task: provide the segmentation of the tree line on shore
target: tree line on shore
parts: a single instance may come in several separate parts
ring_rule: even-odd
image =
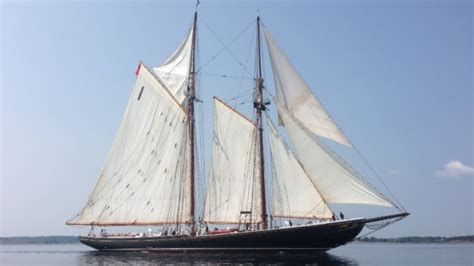
[[[372,242],[395,243],[474,243],[474,235],[468,235],[464,236],[445,237],[435,236],[413,236],[394,238],[381,238],[371,237],[357,238],[356,241],[363,242]]]

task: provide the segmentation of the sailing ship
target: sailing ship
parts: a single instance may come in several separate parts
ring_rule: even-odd
[[[195,104],[198,100],[196,96],[196,50],[197,16],[196,10],[191,29],[177,50],[161,65],[151,68],[140,62],[136,74],[137,78],[118,132],[100,176],[86,204],[78,215],[70,220],[66,224],[96,227],[123,226],[157,226],[160,232],[136,234],[107,234],[103,232],[80,237],[80,242],[99,250],[212,251],[263,251],[326,250],[351,242],[366,227],[382,222],[381,227],[408,216],[406,210],[378,191],[346,163],[324,142],[323,138],[348,147],[353,146],[308,86],[257,15],[256,26],[257,61],[253,103],[256,120],[251,120],[221,99],[214,97],[214,122],[211,161],[207,191],[204,202],[196,202],[196,162],[197,158]],[[330,204],[363,204],[395,208],[397,213],[371,218],[352,218],[336,217]],[[265,87],[262,71],[262,31],[268,47],[276,92],[273,101],[278,112],[278,126],[267,114],[269,102],[264,95]],[[270,158],[271,172],[271,196],[267,196],[266,183],[270,180],[264,164]],[[264,139],[267,132],[270,157],[265,158]],[[285,128],[292,146],[279,134]],[[230,226],[233,228],[209,230],[209,226]],[[197,203],[202,204],[202,214],[196,215]],[[268,214],[267,197],[271,200],[271,210]],[[284,221],[277,227],[275,220]]]

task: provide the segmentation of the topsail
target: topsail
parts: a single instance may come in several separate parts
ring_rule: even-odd
[[[192,27],[185,39],[176,51],[163,63],[159,66],[152,69],[158,76],[166,85],[168,89],[172,92],[174,96],[180,104],[183,104],[186,98],[190,69],[191,58],[192,52],[192,39],[194,27]]]
[[[351,143],[335,123],[325,108],[324,108],[292,64],[289,59],[276,43],[269,31],[266,28],[264,31],[269,50],[276,90],[277,101],[303,123],[312,133],[332,140],[350,147],[352,147]]]

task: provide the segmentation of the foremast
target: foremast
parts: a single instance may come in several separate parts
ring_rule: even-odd
[[[257,16],[257,58],[256,81],[256,92],[254,102],[254,107],[256,110],[256,115],[257,137],[259,169],[260,187],[260,195],[262,223],[262,229],[268,229],[268,219],[266,203],[265,175],[265,168],[263,136],[263,118],[262,114],[266,109],[266,104],[263,96],[264,80],[262,74],[262,58],[261,49],[260,18],[261,17]]]
[[[195,155],[196,151],[195,146],[195,116],[194,103],[196,99],[196,71],[195,67],[196,63],[196,41],[197,19],[197,10],[194,14],[193,25],[193,29],[191,49],[191,55],[189,75],[189,82],[187,94],[188,96],[188,109],[189,125],[190,147],[190,188],[191,192],[190,203],[190,210],[192,233],[194,235],[196,231],[195,224]]]

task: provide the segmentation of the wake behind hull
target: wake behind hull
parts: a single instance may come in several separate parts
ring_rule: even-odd
[[[365,225],[365,219],[353,219],[349,220],[299,226],[266,230],[242,232],[216,235],[188,236],[169,236],[128,238],[106,237],[80,237],[80,241],[84,244],[101,251],[141,251],[145,250],[170,252],[175,251],[179,252],[183,251],[190,252],[194,251],[199,252],[214,251],[250,251],[255,252],[264,251],[309,251],[314,250],[325,251],[338,246],[343,245],[352,240],[358,235]]]

